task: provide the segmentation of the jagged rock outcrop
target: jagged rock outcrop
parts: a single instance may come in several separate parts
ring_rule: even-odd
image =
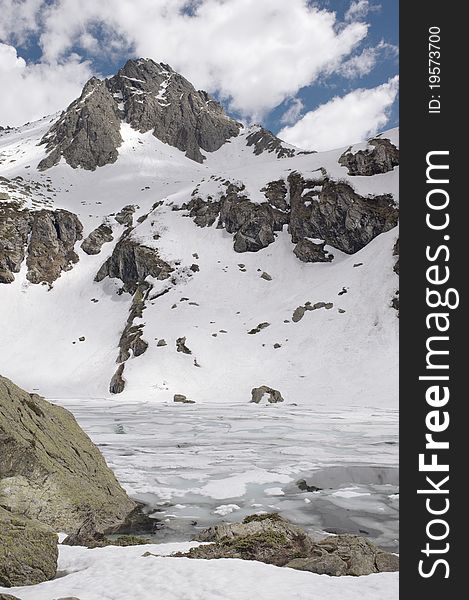
[[[79,426],[70,412],[58,406],[51,404],[36,394],[29,394],[0,375],[0,505],[11,512],[32,519],[36,519],[57,531],[71,533],[77,530],[84,521],[92,516],[99,531],[105,531],[122,523],[136,507],[135,502],[128,498],[97,448]]]
[[[274,153],[276,154],[278,158],[287,158],[295,156],[297,152],[296,148],[290,147],[268,130],[265,129],[261,126],[255,126],[253,131],[246,138],[247,142],[247,146],[252,147],[255,155],[259,155],[265,152]]]
[[[270,182],[263,188],[261,190],[265,195],[270,204],[274,207],[284,212],[289,211],[289,203],[287,202],[288,192],[285,180],[281,179],[279,180]]]
[[[391,143],[389,139],[377,137],[368,141],[368,144],[373,147],[353,152],[349,149],[340,156],[338,163],[348,168],[348,174],[354,176],[371,176],[376,174],[385,173],[392,170],[399,165],[399,149]]]
[[[133,323],[136,318],[141,319],[145,308],[145,300],[148,295],[149,289],[148,285],[140,284],[134,295],[126,324],[119,341],[119,352],[117,362],[122,364],[132,356],[137,357],[143,354],[148,349],[148,343],[143,338],[143,324],[135,325]]]
[[[186,156],[198,162],[203,162],[204,158],[202,151],[213,152],[217,150],[230,138],[238,134],[241,125],[226,115],[221,105],[204,91],[198,91],[183,77],[174,71],[169,65],[155,62],[149,59],[129,60],[117,74],[106,82],[110,91],[121,104],[121,114],[124,120],[137,130],[143,133],[152,130],[155,137],[185,152]]]
[[[202,152],[215,152],[230,138],[238,135],[241,125],[226,115],[221,105],[204,91],[198,91],[183,77],[177,73],[168,65],[148,59],[129,60],[112,78],[103,81],[94,77],[87,82],[79,98],[72,102],[43,138],[48,154],[39,164],[39,169],[44,170],[57,164],[62,156],[70,166],[91,170],[116,161],[122,140],[120,129],[122,122],[128,123],[135,129],[143,133],[150,131],[160,140],[183,151],[190,159],[202,163],[205,157]]]
[[[82,238],[82,226],[77,216],[69,211],[61,209],[53,210],[42,209],[35,211],[20,208],[16,203],[0,204],[0,283],[11,283],[14,279],[14,274],[19,271],[26,255],[27,279],[36,284],[44,282],[51,284],[61,275],[62,271],[68,271],[78,260],[78,256],[74,249],[76,242]]]
[[[89,170],[115,162],[118,156],[118,148],[122,142],[120,131],[121,124],[119,110],[117,104],[105,82],[94,77],[86,83],[79,98],[72,102],[43,138],[42,143],[46,145],[48,155],[39,163],[38,168],[44,170],[56,165],[62,157],[74,168],[80,167]]]
[[[202,532],[197,537],[198,541],[211,543],[194,548],[187,553],[179,553],[175,555],[205,559],[236,558],[248,560],[256,560],[266,563],[335,576],[348,575],[355,576],[368,575],[372,573],[399,571],[399,557],[382,550],[367,539],[351,535],[330,536],[322,540],[315,540],[298,527],[274,513],[247,516],[242,523],[221,523]]]
[[[133,205],[127,205],[122,208],[114,217],[117,222],[127,227],[132,227],[133,223],[133,214],[135,213],[136,207]]]
[[[24,260],[27,243],[30,230],[30,216],[28,210],[22,210],[18,204],[14,203],[0,203],[0,283],[11,283],[14,279],[14,273],[18,273]]]
[[[111,394],[118,394],[123,392],[125,388],[125,379],[123,378],[123,374],[125,366],[125,362],[119,365],[110,381],[109,390]]]
[[[254,252],[266,247],[275,241],[274,231],[281,231],[283,227],[288,221],[288,214],[274,208],[268,203],[257,204],[250,201],[247,196],[242,194],[242,189],[231,183],[227,188],[226,195],[222,196],[219,221],[217,227],[226,229],[228,233],[234,234],[234,251],[239,252]]]
[[[181,207],[189,211],[189,215],[199,227],[203,227],[212,226],[219,217],[221,205],[220,201],[203,200],[199,197],[195,197]]]
[[[57,550],[58,537],[54,532],[38,522],[11,513],[0,506],[0,586],[9,587],[32,585],[44,582],[55,577],[57,570],[58,548]],[[0,598],[4,597],[1,593]]]
[[[279,391],[264,385],[256,388],[253,388],[251,392],[251,403],[255,403],[259,404],[262,400],[266,399],[270,403],[277,403],[285,401]]]
[[[82,238],[82,226],[77,216],[69,211],[59,209],[55,211],[43,210],[31,212],[31,229],[26,262],[28,268],[27,279],[33,283],[47,282],[51,284],[60,276],[61,272],[70,270],[74,263],[78,262],[78,256],[74,250],[75,243]]]
[[[297,243],[293,251],[296,256],[303,262],[331,262],[334,258],[332,254],[325,250],[325,242],[316,243],[306,237]]]
[[[113,241],[113,234],[112,229],[107,223],[103,223],[92,231],[85,239],[82,243],[81,247],[86,254],[90,255],[94,255],[99,254],[101,250],[103,245],[108,242]]]
[[[142,245],[129,237],[123,237],[116,245],[112,254],[100,268],[95,278],[96,281],[102,281],[105,277],[118,278],[123,282],[123,290],[133,294],[137,289],[138,285],[144,282],[145,278],[149,275],[158,279],[166,279],[173,270],[171,266],[160,258],[157,249]]]
[[[289,175],[290,196],[291,210],[289,228],[293,242],[297,243],[304,238],[321,239],[326,243],[348,254],[353,254],[365,246],[378,235],[389,230],[398,223],[398,210],[391,195],[383,195],[367,198],[360,196],[346,183],[333,181],[327,178],[319,180],[305,180],[299,173],[295,172]]]

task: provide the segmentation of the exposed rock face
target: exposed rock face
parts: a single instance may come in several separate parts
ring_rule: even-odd
[[[270,204],[274,207],[282,211],[289,211],[289,205],[287,201],[288,192],[286,182],[282,179],[270,182],[261,190],[265,195]]]
[[[18,204],[10,203],[0,203],[0,283],[11,283],[14,279],[14,273],[18,273],[24,260],[27,243],[30,230],[30,218],[28,210],[21,210]]]
[[[125,368],[125,363],[121,363],[118,367],[112,378],[110,383],[109,390],[111,394],[118,394],[123,392],[125,388],[125,381],[122,376]]]
[[[64,209],[31,211],[27,209],[21,210],[17,204],[0,204],[0,283],[9,283],[14,280],[14,273],[19,272],[26,254],[27,276],[28,280],[36,284],[44,282],[51,284],[59,277],[62,272],[71,269],[74,263],[78,262],[78,257],[74,250],[75,243],[82,238],[82,227],[81,223],[76,215]]]
[[[267,386],[260,386],[252,389],[251,394],[251,403],[260,403],[263,399],[267,399],[268,403],[276,403],[283,402],[284,400],[280,392],[274,389]]]
[[[189,210],[189,215],[194,221],[196,225],[203,227],[212,226],[218,218],[220,213],[221,203],[218,201],[207,201],[197,197],[191,199],[188,203],[183,206],[183,208]]]
[[[120,210],[115,216],[115,220],[120,224],[124,225],[127,227],[132,227],[133,223],[133,215],[136,209],[136,207],[132,205],[127,205]]]
[[[395,226],[398,220],[398,211],[391,195],[384,195],[367,198],[360,196],[346,183],[332,181],[323,174],[317,179],[305,179],[300,173],[294,172],[288,176],[288,186],[284,180],[272,181],[262,190],[268,201],[264,203],[254,203],[243,193],[244,187],[231,183],[227,185],[226,193],[217,201],[195,197],[183,206],[198,226],[212,226],[218,218],[217,226],[234,235],[234,251],[239,252],[257,252],[275,241],[275,232],[288,225],[292,240],[296,244],[295,255],[304,262],[330,262],[334,257],[324,250],[325,245],[331,245],[346,253],[351,254],[366,246],[373,238]],[[321,239],[317,244],[314,239]]]
[[[143,133],[152,130],[157,138],[185,152],[186,156],[198,162],[203,162],[204,157],[201,151],[213,152],[219,149],[229,138],[237,135],[241,125],[226,116],[220,104],[203,91],[198,91],[183,77],[177,73],[168,65],[147,59],[139,60],[129,60],[116,76],[107,81],[108,88],[123,105],[122,116],[135,129]]]
[[[222,197],[220,215],[218,227],[224,227],[228,233],[234,233],[234,251],[239,252],[254,252],[266,247],[275,240],[274,231],[281,231],[283,227],[288,221],[288,215],[274,208],[268,203],[256,204],[249,201],[240,188],[230,183],[227,189],[226,195]]]
[[[371,542],[365,538],[346,534],[328,537],[314,544],[314,551],[313,556],[306,558],[298,558],[291,561],[286,566],[296,569],[335,576],[345,575],[354,576],[368,575],[373,573],[399,571],[399,557],[383,551]]]
[[[259,155],[265,152],[276,153],[278,158],[294,157],[297,153],[296,149],[288,146],[271,132],[258,125],[254,131],[246,137],[248,147],[254,146],[254,154]]]
[[[299,241],[296,245],[293,251],[296,256],[303,262],[331,262],[334,256],[325,250],[325,243],[315,243],[306,238]]]
[[[296,243],[305,238],[318,238],[330,245],[348,254],[356,253],[378,235],[389,230],[397,224],[398,212],[391,195],[384,195],[366,198],[359,195],[346,183],[332,181],[328,179],[308,181],[296,172],[289,175],[291,211],[289,229],[292,236],[292,241]]]
[[[80,97],[72,103],[44,137],[42,143],[46,144],[48,156],[40,162],[39,168],[43,170],[56,165],[63,156],[70,166],[93,170],[98,167],[115,162],[118,156],[118,149],[122,142],[120,127],[122,122],[128,123],[135,129],[143,133],[153,130],[155,137],[185,152],[187,157],[201,163],[205,158],[201,151],[213,152],[219,149],[229,138],[238,135],[241,125],[227,116],[220,104],[203,91],[198,91],[183,77],[172,70],[170,66],[147,59],[131,60],[112,78],[102,81],[94,77],[86,84]]]
[[[107,223],[103,223],[90,233],[81,244],[81,247],[86,254],[90,255],[94,255],[99,254],[101,250],[103,245],[108,242],[113,241],[113,234],[112,229]]]
[[[56,534],[38,522],[15,515],[0,506],[0,586],[9,587],[38,584],[51,579],[56,575],[58,554],[57,545],[58,539]],[[0,594],[0,598],[9,596]]]
[[[32,519],[37,519],[57,531],[74,532],[88,517],[93,516],[98,530],[104,531],[121,523],[136,506],[120,486],[100,453],[69,412],[61,407],[51,404],[35,394],[28,394],[6,378],[0,377],[0,505],[14,513]]]
[[[120,131],[120,118],[117,104],[105,82],[93,77],[84,87],[81,96],[71,103],[67,109],[44,137],[42,141],[49,153],[38,165],[39,170],[44,170],[58,164],[62,156],[70,166],[93,170],[97,167],[116,162],[118,155],[118,148],[122,142]]]
[[[180,553],[176,555],[192,558],[214,559],[221,558],[239,558],[247,560],[257,560],[266,563],[335,576],[346,575],[357,576],[386,571],[399,571],[399,558],[383,551],[367,539],[350,535],[331,536],[319,541],[314,540],[298,527],[276,514],[260,514],[248,517],[241,523],[221,523],[202,532],[198,537],[199,541],[213,543],[192,549],[186,554]]]
[[[372,149],[360,150],[354,153],[349,150],[342,154],[339,160],[339,164],[347,167],[349,175],[371,176],[376,174],[385,173],[394,169],[394,167],[399,165],[399,149],[391,143],[389,139],[381,138],[377,137],[369,141],[369,145],[373,147]]]
[[[103,280],[107,276],[120,279],[123,283],[125,292],[135,293],[139,284],[144,282],[145,278],[149,275],[159,279],[166,279],[172,271],[172,267],[160,258],[156,249],[142,245],[128,237],[124,237],[117,243],[111,256],[102,266],[97,273],[95,280],[99,282]]]
[[[78,257],[74,250],[75,243],[82,238],[82,226],[77,216],[69,211],[59,209],[55,211],[41,210],[32,212],[31,232],[26,263],[28,267],[27,279],[33,283],[47,282],[51,284],[59,277],[62,271],[70,270],[73,264],[78,262]]]
[[[186,345],[186,337],[181,337],[176,340],[176,346],[177,352],[180,352],[186,354],[192,354],[192,352]]]
[[[136,357],[144,353],[148,347],[148,343],[142,338],[144,324],[134,325],[133,320],[137,318],[141,319],[145,308],[145,300],[148,294],[149,287],[141,284],[137,289],[134,295],[125,328],[121,336],[119,343],[119,354],[117,360],[118,364],[124,362],[130,358],[131,354]]]
[[[398,238],[395,243],[394,247],[393,248],[393,256],[397,256],[397,259],[394,265],[393,269],[396,274],[399,275],[399,238]]]

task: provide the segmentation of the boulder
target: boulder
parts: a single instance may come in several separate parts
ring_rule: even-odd
[[[120,524],[137,506],[125,493],[97,448],[79,426],[70,412],[61,407],[51,404],[36,394],[29,394],[0,375],[0,505],[17,515],[38,520],[56,530],[71,533],[77,530],[85,520],[93,516],[98,531],[105,531]]]
[[[112,229],[107,223],[103,223],[91,232],[90,233],[81,244],[81,247],[86,254],[90,255],[94,255],[99,254],[103,245],[108,242],[113,241],[113,234]]]
[[[258,514],[246,517],[242,523],[220,523],[201,532],[197,537],[197,541],[209,543],[192,549],[187,553],[179,553],[175,555],[203,559],[236,558],[248,560],[256,560],[270,564],[334,576],[350,575],[357,576],[386,571],[397,571],[399,567],[398,557],[382,550],[365,538],[349,535],[330,536],[322,540],[315,540],[298,527],[276,514]]]
[[[382,550],[366,538],[347,534],[331,536],[314,543],[314,555],[301,564],[294,561],[287,564],[289,567],[321,574],[361,576],[384,571],[399,571],[399,560],[397,556]]]
[[[38,522],[12,514],[0,506],[0,586],[9,587],[31,585],[40,583],[51,579],[56,575],[58,552],[57,547],[58,539],[56,534]]]
[[[259,404],[263,399],[267,399],[268,403],[277,403],[285,401],[279,391],[264,385],[256,388],[253,388],[251,392],[251,403],[255,403]]]
[[[299,241],[296,245],[293,251],[296,256],[303,262],[330,262],[333,260],[334,256],[325,250],[325,242],[319,243],[315,243],[309,239],[306,238]]]
[[[126,205],[116,214],[114,218],[115,218],[116,222],[127,227],[132,227],[133,223],[133,215],[136,209],[135,205]]]
[[[238,558],[248,560],[255,560],[283,567],[293,556],[309,554],[312,546],[312,540],[304,531],[275,514],[262,514],[248,517],[241,523],[222,523],[205,530],[197,537],[198,541],[212,542],[212,544],[200,546],[192,549],[186,554],[180,553],[176,556],[187,556],[191,558]]]
[[[192,404],[195,403],[193,400],[188,399],[185,395],[179,394],[175,394],[173,398],[173,401],[176,403]]]

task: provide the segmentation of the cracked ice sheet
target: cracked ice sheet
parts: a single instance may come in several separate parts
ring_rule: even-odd
[[[398,462],[398,411],[379,409],[358,409],[331,410],[288,404],[261,406],[249,404],[189,405],[180,406],[169,403],[122,403],[87,399],[87,401],[60,401],[72,412],[103,453],[108,463],[130,495],[146,503],[167,526],[158,534],[168,541],[188,539],[203,528],[225,520],[238,521],[255,512],[277,512],[313,533],[324,531],[347,531],[359,534],[364,530],[375,542],[395,551],[398,537],[398,489],[395,476],[392,482],[360,480],[356,473],[350,479],[347,468],[372,465],[395,472]],[[338,467],[332,478],[323,476],[319,484],[321,491],[301,490],[296,483],[303,479],[309,484],[312,473]],[[237,505],[240,509],[228,516],[217,510],[222,505]]]

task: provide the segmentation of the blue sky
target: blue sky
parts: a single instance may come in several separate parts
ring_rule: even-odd
[[[104,76],[112,75],[128,58],[142,56],[169,63],[199,88],[206,89],[221,101],[229,113],[247,123],[259,122],[292,143],[317,150],[356,141],[379,130],[398,125],[397,81],[398,65],[398,0],[288,0],[100,0],[81,0],[78,12],[76,0],[0,0],[0,84],[5,83],[11,94],[0,99],[0,124],[18,124],[64,108],[79,92],[86,79],[93,74]]]

